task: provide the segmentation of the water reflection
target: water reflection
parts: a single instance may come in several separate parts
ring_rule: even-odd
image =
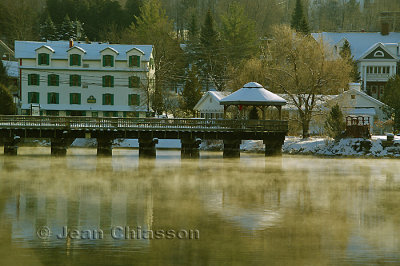
[[[36,148],[22,148],[19,157],[0,157],[0,264],[17,261],[22,264],[109,265],[111,260],[114,264],[127,265],[134,261],[140,264],[192,264],[197,265],[212,264],[311,265],[400,262],[399,249],[399,235],[400,162],[393,160],[325,159],[306,157],[265,158],[261,155],[246,154],[235,160],[223,160],[219,153],[205,153],[200,160],[180,160],[179,151],[160,151],[157,160],[138,160],[137,151],[115,149],[113,158],[97,158],[91,149],[71,149],[66,158],[54,158],[46,155],[46,148],[40,156],[31,155]],[[198,229],[201,236],[199,240],[113,239],[108,232],[116,226],[127,226],[143,230]],[[104,230],[104,239],[55,239],[55,234],[61,234],[64,226],[78,230],[99,229]],[[47,225],[53,233],[53,237],[41,241],[38,237],[35,230]]]

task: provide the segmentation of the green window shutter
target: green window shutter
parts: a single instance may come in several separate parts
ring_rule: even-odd
[[[103,76],[102,79],[102,86],[105,87],[105,76]]]
[[[36,81],[36,85],[40,85],[40,78],[39,74],[35,74],[37,82]]]
[[[51,86],[51,75],[48,75],[48,86]]]
[[[78,77],[78,86],[81,86],[81,76],[80,75],[76,76]]]
[[[59,104],[59,93],[56,93],[56,104]]]
[[[71,53],[70,58],[70,66],[73,66],[73,56]]]
[[[127,116],[127,112],[124,111],[123,113],[123,117],[126,118]]]
[[[133,56],[129,56],[129,67],[132,67],[133,65]]]
[[[112,76],[110,77],[111,81],[111,87],[114,87],[114,77]]]
[[[28,85],[32,85],[32,74],[28,74]]]
[[[114,56],[110,56],[111,60],[111,67],[114,67]]]
[[[114,105],[114,96],[115,95],[111,94],[111,105]]]
[[[132,105],[132,94],[129,94],[128,97],[128,105]]]
[[[138,118],[139,118],[139,112],[135,112],[135,117]]]
[[[35,92],[37,101],[36,103],[39,104],[40,102],[40,94],[38,91],[36,94]]]
[[[113,112],[113,117],[118,117],[118,112],[114,111],[116,112]]]
[[[59,75],[56,75],[56,86],[59,86]]]
[[[32,94],[30,91],[28,94],[28,103],[31,103],[32,98]]]
[[[38,54],[38,64],[41,65],[42,63],[42,54]]]
[[[136,66],[139,67],[140,67],[140,56],[136,56]]]
[[[103,67],[107,66],[106,65],[106,59],[105,61],[106,56],[103,56]]]
[[[48,93],[48,104],[52,103],[51,102],[51,93]]]
[[[71,111],[66,110],[68,111],[66,111],[66,116],[70,116],[71,115]]]
[[[78,60],[78,64],[76,65],[81,66],[81,55],[77,55]]]
[[[78,104],[81,104],[81,94],[78,94]]]
[[[132,85],[132,77],[129,77],[128,83],[128,87],[130,88],[134,87]]]
[[[70,104],[73,104],[73,95],[74,94],[70,93]]]
[[[105,105],[105,99],[106,95],[104,93],[102,96],[102,104]]]
[[[136,96],[136,105],[138,105],[139,107],[140,103],[140,96],[138,93]]]
[[[45,54],[46,62],[46,63],[44,64],[49,65],[49,54]]]
[[[70,75],[69,77],[70,81],[69,83],[71,83],[68,85],[73,86],[73,75]]]

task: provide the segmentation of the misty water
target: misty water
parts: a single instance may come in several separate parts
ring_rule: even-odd
[[[95,149],[68,149],[68,156],[61,158],[51,157],[49,148],[34,148],[22,147],[17,157],[7,157],[0,153],[0,265],[233,265],[339,265],[400,263],[400,161],[381,159],[341,159],[287,156],[276,158],[267,158],[259,154],[243,154],[239,160],[223,160],[221,152],[202,152],[200,160],[181,160],[179,151],[157,150],[157,160],[139,160],[137,150],[115,149],[112,158],[97,158]],[[139,231],[144,232],[165,232],[174,229],[175,237],[138,237]],[[136,230],[136,238],[128,234],[111,235],[112,231],[128,228]],[[61,239],[64,226],[78,233]],[[84,233],[103,231],[103,237]],[[186,237],[189,230],[199,235],[193,238]],[[49,229],[51,233],[47,236],[43,228]]]

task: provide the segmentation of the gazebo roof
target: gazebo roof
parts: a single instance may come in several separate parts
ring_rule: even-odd
[[[255,82],[251,82],[246,84],[240,89],[228,96],[222,99],[220,102],[221,105],[242,105],[273,106],[277,106],[286,105],[287,101],[281,97],[267,90],[261,85]]]

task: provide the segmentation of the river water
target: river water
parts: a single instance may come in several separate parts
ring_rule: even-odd
[[[69,149],[67,158],[51,158],[49,148],[33,148],[21,147],[17,157],[7,157],[0,153],[0,265],[239,265],[343,265],[400,263],[400,161],[381,159],[340,159],[288,156],[277,158],[267,158],[259,154],[243,154],[239,160],[224,160],[220,152],[203,152],[199,160],[181,160],[179,151],[157,150],[157,160],[139,160],[137,150],[116,149],[112,158],[97,158],[95,149]]]

